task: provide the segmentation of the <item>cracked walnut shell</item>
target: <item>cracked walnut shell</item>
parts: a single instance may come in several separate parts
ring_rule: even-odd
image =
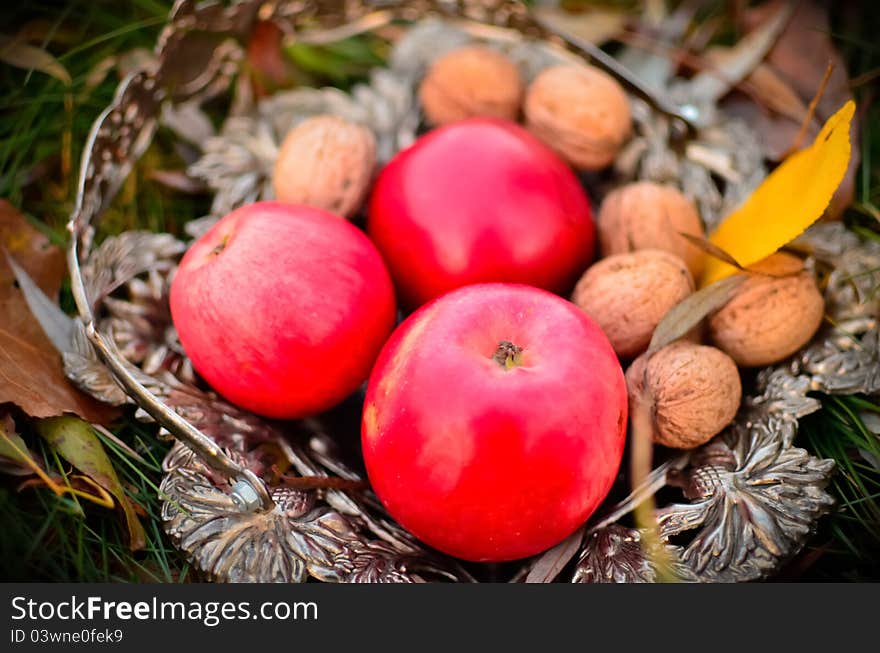
[[[733,420],[740,406],[742,391],[740,376],[735,362],[718,348],[679,341],[662,348],[651,356],[646,354],[635,360],[626,373],[626,377],[631,407],[640,401],[646,401],[652,406],[654,442],[671,448],[690,449],[708,442]]]
[[[526,94],[524,109],[527,127],[537,136],[579,170],[600,170],[611,164],[632,130],[632,119],[629,101],[621,85],[609,75],[592,66],[564,64],[547,68],[531,84]]]
[[[687,267],[679,257],[661,250],[641,250],[636,252],[613,255],[598,262],[588,269],[577,284],[571,300],[594,319],[605,332],[618,356],[625,359],[632,359],[647,349],[655,329],[667,312],[694,291],[694,282]]]
[[[708,323],[710,336],[716,345],[730,355],[739,365],[749,367],[770,365],[786,359],[808,343],[821,325],[824,314],[824,300],[812,275],[804,269],[802,261],[794,255],[777,253],[751,267],[752,272],[747,280],[737,289],[729,302],[710,317]]]
[[[605,256],[644,249],[662,249],[680,257],[687,265],[693,277],[698,279],[703,267],[705,253],[679,234],[684,233],[700,238],[705,238],[705,230],[694,203],[672,186],[643,181],[629,184],[616,189],[607,195],[601,205],[597,222],[597,229],[601,251]]]
[[[467,46],[452,51],[436,60],[428,71],[419,88],[419,96],[428,122],[435,126],[441,126],[473,117],[485,117],[505,119],[515,121],[519,114],[524,89],[517,66],[501,53],[483,46]]]
[[[323,209],[347,218],[352,217],[362,205],[371,184],[376,163],[376,146],[374,134],[367,128],[332,115],[320,115],[305,120],[289,132],[282,143],[274,166],[273,183],[276,198],[284,203],[301,204]]]

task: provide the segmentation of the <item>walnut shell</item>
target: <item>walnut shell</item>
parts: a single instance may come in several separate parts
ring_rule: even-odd
[[[516,120],[519,114],[524,89],[519,70],[515,64],[499,52],[482,46],[467,46],[452,51],[436,60],[430,68],[420,86],[419,95],[428,122],[437,127],[473,117],[489,117]]]
[[[641,250],[637,252],[613,255],[598,262],[586,271],[576,286],[571,300],[597,321],[609,339],[618,356],[626,359],[633,358],[647,349],[656,326],[669,310],[694,291],[694,281],[687,267],[680,258],[661,250]]]
[[[532,82],[526,94],[524,109],[527,127],[538,137],[571,163],[576,168],[583,170],[599,170],[611,164],[632,130],[632,119],[629,101],[621,85],[609,75],[591,66],[563,64],[546,69]]]
[[[705,253],[679,234],[683,232],[698,237],[705,237],[705,230],[694,203],[674,187],[645,181],[628,184],[609,193],[601,204],[597,224],[600,247],[604,256],[643,249],[662,249],[678,256],[686,263],[694,278],[698,278],[703,268]]]
[[[784,360],[806,345],[812,338],[820,326],[824,315],[824,300],[812,275],[803,269],[803,261],[787,253],[777,253],[751,268],[763,274],[753,273],[735,292],[732,299],[721,309],[712,315],[708,321],[710,337],[718,347],[725,351],[741,366],[766,366]]]
[[[370,187],[376,163],[376,146],[374,134],[367,128],[335,116],[323,115],[306,119],[287,134],[282,144],[274,166],[273,183],[276,198],[282,202],[307,205],[327,210],[347,218],[352,217],[360,208]]]
[[[733,420],[740,406],[742,391],[740,376],[735,362],[719,349],[678,340],[650,356],[644,355],[635,360],[626,373],[627,383],[631,405],[641,396],[653,402],[653,435],[655,443],[678,449],[690,449],[708,442]]]

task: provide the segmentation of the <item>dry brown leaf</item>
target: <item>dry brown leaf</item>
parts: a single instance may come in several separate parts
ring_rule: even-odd
[[[0,403],[11,402],[33,417],[50,417],[72,412],[91,422],[109,423],[117,413],[116,409],[101,404],[74,388],[64,374],[60,356],[30,311],[4,256],[0,256]],[[23,216],[4,200],[0,200],[0,248],[4,248],[48,296],[56,297],[66,271],[64,252],[50,244],[47,238],[27,223]]]
[[[292,81],[292,71],[290,63],[283,54],[284,33],[274,22],[266,21],[257,22],[247,46],[247,61],[254,92],[259,97],[269,94],[272,90],[283,87]]]
[[[690,83],[690,92],[701,101],[714,103],[727,94],[757,66],[776,42],[791,17],[792,7],[789,2],[774,7],[772,12],[765,19],[733,47],[718,47],[710,49],[704,56],[712,66],[697,74]]]
[[[28,43],[52,44],[58,46],[73,46],[81,43],[82,33],[74,24],[65,22],[60,24],[58,20],[51,20],[40,18],[27,21],[17,31],[16,38]]]
[[[813,1],[796,2],[796,9],[790,21],[767,56],[766,63],[776,71],[803,99],[808,100],[813,97],[824,75],[828,62],[832,62],[835,69],[818,108],[817,116],[820,123],[824,123],[846,100],[851,99],[846,63],[835,48],[829,36],[830,30],[828,14],[823,6]],[[746,14],[747,25],[750,29],[757,28],[778,2],[773,2],[755,8]]]
[[[799,124],[806,118],[808,109],[806,103],[779,75],[770,65],[761,62],[746,80],[749,90],[758,100],[761,104],[779,115]],[[781,154],[773,160],[781,158]]]
[[[27,43],[21,36],[11,37],[0,35],[0,61],[16,67],[28,70],[37,70],[56,78],[69,86],[71,82],[71,77],[67,70],[55,57],[45,50]]]
[[[831,41],[828,12],[824,6],[814,1],[796,2],[796,10],[774,46],[769,52],[764,64],[775,76],[774,83],[778,89],[781,83],[791,89],[805,104],[812,99],[819,88],[829,62],[835,67],[817,107],[815,118],[805,135],[804,142],[810,142],[828,118],[849,100],[853,98],[847,73],[846,63]],[[760,133],[766,156],[777,161],[787,153],[799,131],[800,121],[787,115],[781,115],[775,106],[758,107],[739,96],[734,96],[723,105],[730,112],[749,122]],[[858,148],[853,148],[847,172],[826,213],[828,217],[836,218],[853,202],[855,189],[855,176],[860,160]],[[778,0],[750,9],[745,15],[747,29],[758,29],[784,1]],[[849,137],[852,143],[858,143],[858,123],[854,118]]]
[[[574,12],[551,6],[539,6],[534,9],[535,15],[549,24],[561,27],[568,33],[596,45],[602,45],[617,36],[623,31],[629,16],[627,12],[619,8],[613,8],[591,7],[579,12]]]
[[[741,273],[726,277],[707,286],[689,296],[670,310],[657,326],[648,349],[648,355],[653,353],[684,336],[701,322],[706,316],[725,305],[732,298],[734,291],[746,280],[747,275]]]

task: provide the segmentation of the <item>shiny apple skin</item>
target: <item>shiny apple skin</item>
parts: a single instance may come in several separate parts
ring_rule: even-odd
[[[386,165],[375,184],[368,210],[367,232],[382,253],[398,289],[400,301],[412,308],[463,285],[484,282],[519,282],[565,295],[593,258],[595,234],[590,203],[579,180],[563,160],[523,128],[505,120],[480,118],[465,120],[430,132]]]
[[[231,212],[192,245],[183,258],[170,288],[171,315],[183,346],[197,370],[212,387],[231,402],[250,411],[272,418],[297,418],[317,414],[340,402],[366,380],[380,349],[394,327],[396,312],[393,285],[379,253],[362,232],[340,217],[318,209],[275,202],[257,202]]]
[[[368,385],[362,422],[362,449],[370,483],[391,516],[423,542],[447,554],[469,561],[505,561],[531,556],[556,545],[586,521],[607,495],[619,470],[626,436],[627,397],[623,371],[607,338],[595,322],[569,302],[547,292],[518,284],[480,284],[457,290],[426,305],[397,328],[379,356]],[[492,358],[500,342],[505,340],[523,348],[521,364],[508,370]]]

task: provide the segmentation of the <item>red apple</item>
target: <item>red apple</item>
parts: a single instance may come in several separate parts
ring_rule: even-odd
[[[381,352],[369,380],[362,422],[362,448],[370,483],[390,514],[416,537],[447,554],[471,561],[505,561],[533,555],[557,544],[584,523],[606,496],[617,474],[624,448],[627,418],[627,395],[623,373],[615,353],[600,327],[574,305],[541,289],[515,284],[480,284],[457,290],[426,305],[399,326]]]
[[[392,283],[379,253],[366,237],[347,221],[319,209],[272,202],[260,202],[239,208],[222,219],[187,250],[169,290],[172,318],[185,351],[206,381],[229,401],[261,415],[276,418],[297,418],[318,413],[340,402],[366,379],[376,356],[393,327],[396,313]]]
[[[386,260],[403,302],[414,307],[455,288],[479,282],[519,282],[566,294],[594,256],[594,228],[589,201],[578,179],[564,161],[525,129],[504,120],[479,118],[463,121],[432,131],[394,158],[383,170],[376,183],[369,206],[367,232]]]

